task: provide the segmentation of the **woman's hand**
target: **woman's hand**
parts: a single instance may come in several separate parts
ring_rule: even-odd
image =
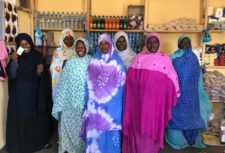
[[[18,62],[18,56],[17,52],[13,52],[11,55],[11,57],[14,62]]]
[[[38,66],[37,64],[37,72],[38,74],[42,73],[44,69],[43,64],[39,64]]]

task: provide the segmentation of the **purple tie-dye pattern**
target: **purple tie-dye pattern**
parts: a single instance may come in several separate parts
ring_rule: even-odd
[[[105,119],[107,118],[105,118],[98,113],[89,113],[89,119],[91,124],[89,124],[89,130],[91,130],[95,129],[99,131],[106,131],[111,129],[111,123],[110,123]]]
[[[113,65],[98,65],[90,64],[89,66],[89,70],[88,77],[93,87],[93,89],[92,90],[96,98],[100,100],[108,97],[111,96],[112,92],[115,90],[116,90],[122,79],[122,75],[118,72],[116,67]]]

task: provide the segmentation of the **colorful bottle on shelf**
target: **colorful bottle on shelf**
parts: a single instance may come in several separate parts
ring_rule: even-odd
[[[119,21],[120,21],[119,16],[117,16],[116,21],[116,29],[118,30],[120,28]]]
[[[108,16],[106,16],[105,19],[105,29],[108,29],[109,27],[108,20]]]
[[[93,16],[90,16],[89,23],[89,29],[93,29]]]
[[[101,18],[102,17],[98,16],[97,23],[97,29],[101,29]]]
[[[116,17],[114,15],[112,18],[112,29],[116,29]]]
[[[103,15],[101,18],[101,29],[105,29],[105,19]]]
[[[109,17],[109,21],[108,24],[109,22],[108,26],[109,24],[108,29],[112,29],[112,16]]]
[[[93,29],[97,29],[97,17],[95,15],[93,18]]]
[[[120,28],[118,29],[123,30],[123,24],[124,24],[123,20],[123,16],[121,16],[120,19],[119,26]]]
[[[123,28],[125,31],[128,27],[127,23],[128,19],[127,21],[127,16],[125,16],[124,21]]]

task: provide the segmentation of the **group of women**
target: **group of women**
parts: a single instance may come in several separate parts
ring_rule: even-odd
[[[161,52],[161,37],[156,33],[150,33],[145,40],[145,52],[136,55],[130,47],[127,34],[123,32],[116,33],[113,43],[107,34],[101,35],[98,40],[98,47],[97,51],[93,57],[88,54],[89,48],[88,40],[81,38],[76,39],[73,31],[69,29],[64,29],[61,35],[60,42],[60,47],[54,53],[50,68],[52,77],[52,96],[53,102],[52,115],[58,120],[59,148],[59,153],[121,153],[157,153],[159,149],[164,147],[163,143],[165,138],[167,143],[174,148],[179,149],[189,146],[201,148],[205,147],[201,140],[201,131],[207,130],[207,121],[211,109],[210,102],[203,88],[203,78],[197,58],[192,51],[191,40],[188,36],[181,36],[178,42],[178,49],[174,54],[169,57]],[[32,52],[28,52],[19,57],[19,62],[14,60],[8,64],[10,77],[14,80],[14,88],[17,88],[16,82],[20,82],[21,77],[27,79],[30,72],[24,73],[18,69],[29,65],[28,61],[34,62]],[[7,124],[10,130],[15,134],[19,130],[16,126],[23,126],[10,123],[11,116],[19,111],[15,110],[9,111],[19,104],[14,104],[18,97],[15,97],[16,91],[10,91],[8,118]],[[40,62],[35,62],[36,69],[32,70],[33,79],[43,77],[43,68],[40,68]],[[24,98],[38,97],[37,92],[27,88],[25,92],[37,95],[24,95]],[[8,138],[8,148],[20,143],[15,140],[13,145],[11,138]],[[17,62],[18,71],[14,70]],[[41,119],[34,125],[39,125]],[[36,107],[32,107],[34,110],[28,110],[33,112]],[[28,83],[30,80],[22,80]],[[27,62],[25,56],[29,57]],[[23,45],[18,42],[18,46]],[[15,121],[19,123],[20,119]],[[29,40],[28,43],[33,44]],[[18,115],[13,118],[18,118]]]

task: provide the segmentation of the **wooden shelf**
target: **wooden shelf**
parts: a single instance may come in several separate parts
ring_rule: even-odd
[[[42,31],[60,31],[64,30],[64,28],[41,28]],[[73,31],[78,32],[85,32],[85,30],[83,29],[72,29]]]
[[[221,30],[210,30],[210,33],[224,33],[225,31]]]
[[[220,103],[224,102],[224,100],[209,100],[213,103]]]
[[[120,31],[129,32],[144,32],[144,30],[121,30],[117,29],[119,30],[115,29],[116,30],[110,29],[89,29],[90,32],[116,32]]]
[[[202,31],[196,30],[147,30],[148,33],[152,32],[165,33],[202,33]]]
[[[207,68],[210,69],[225,69],[225,66],[206,66],[206,70]]]

